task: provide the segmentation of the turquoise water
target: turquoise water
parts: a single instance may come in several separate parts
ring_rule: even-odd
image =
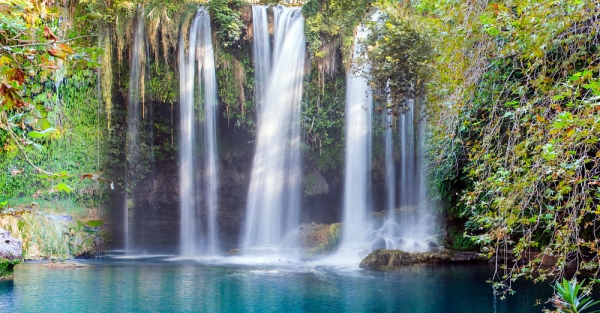
[[[538,298],[544,302],[553,292],[548,285],[534,285],[526,282],[516,286],[517,294],[504,301],[494,297],[491,288],[485,281],[491,277],[492,269],[487,266],[461,266],[407,269],[399,272],[377,273],[361,271],[341,271],[331,267],[309,266],[300,264],[283,266],[261,265],[203,264],[199,262],[155,260],[125,260],[89,261],[91,268],[69,269],[49,269],[37,264],[22,264],[17,267],[14,281],[0,281],[0,312],[291,312],[409,312],[414,313],[437,312],[542,312],[543,305],[533,306]]]

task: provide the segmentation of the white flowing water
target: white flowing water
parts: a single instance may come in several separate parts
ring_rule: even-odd
[[[218,106],[217,87],[217,82],[212,43],[212,35],[210,21],[210,16],[205,8],[201,8],[198,14],[200,19],[198,27],[201,27],[200,36],[198,40],[198,47],[199,57],[198,64],[199,70],[202,74],[202,79],[201,81],[204,92],[204,128],[205,150],[205,194],[207,213],[207,233],[204,253],[213,254],[219,253],[219,240],[217,230],[218,204],[218,197],[217,195],[219,182],[218,177],[218,169],[217,138],[216,134],[217,130]]]
[[[300,115],[305,54],[304,20],[301,14],[300,8],[291,8],[278,6],[274,8],[275,16],[275,33],[273,63],[265,98],[259,116],[257,137],[246,210],[246,218],[241,240],[241,246],[246,249],[250,249],[274,245],[279,246],[288,234],[297,228],[299,220],[301,178],[300,135]],[[258,29],[254,29],[255,33],[263,32],[261,24]]]
[[[253,56],[255,79],[255,95],[256,107],[259,112],[265,97],[266,93],[268,79],[271,69],[271,48],[269,34],[267,12],[268,6],[262,5],[252,5],[253,35]]]
[[[217,86],[210,22],[210,16],[205,8],[201,6],[190,27],[187,54],[187,59],[185,53],[185,39],[180,35],[179,49],[181,142],[180,189],[180,254],[184,256],[192,256],[200,254],[219,254],[219,241],[217,228],[218,208],[218,172],[219,168],[217,150],[217,127],[218,109]],[[198,128],[202,134],[204,158],[203,163],[198,167],[194,160],[194,153],[196,145],[195,133]],[[197,100],[203,102],[203,118],[196,118],[194,107]],[[206,220],[199,219],[199,196],[203,196]],[[204,178],[202,186],[196,179],[198,170],[203,170]],[[199,119],[203,121],[200,129],[195,121]],[[195,91],[202,95],[198,100],[195,96]],[[206,225],[205,230],[199,225]]]
[[[187,59],[185,56],[185,39],[180,35],[179,48],[180,98],[180,171],[179,175],[180,191],[180,255],[191,256],[197,254],[198,234],[196,227],[196,210],[194,174],[195,169],[193,156],[195,140],[194,132],[195,128],[194,109],[194,92],[196,52],[196,45],[198,24],[200,18],[198,13],[192,23],[189,33]]]
[[[395,209],[396,201],[396,186],[395,167],[393,155],[394,149],[394,124],[394,118],[392,114],[392,109],[384,110],[384,118],[383,116],[385,135],[385,168],[386,174],[385,178],[386,186],[386,208],[387,212],[391,212]]]
[[[388,199],[391,197],[390,193],[394,193],[394,205],[387,204],[387,216],[381,228],[376,232],[374,244],[377,248],[400,249],[406,251],[429,251],[432,246],[437,246],[434,234],[434,218],[428,213],[429,208],[425,183],[424,150],[424,136],[425,122],[416,114],[418,109],[414,100],[410,99],[406,101],[408,110],[398,118],[399,146],[400,153],[399,180],[398,184],[392,181],[387,187]],[[387,132],[386,135],[386,170],[393,170],[395,161],[387,159],[388,149],[393,149],[393,145],[387,146]],[[399,193],[399,208],[395,204],[395,185],[399,185],[397,189]]]
[[[145,38],[145,25],[144,20],[143,7],[139,5],[137,11],[134,33],[134,43],[131,58],[129,83],[128,98],[127,132],[126,139],[127,167],[126,172],[126,186],[130,188],[130,181],[134,179],[135,171],[135,166],[140,162],[140,140],[139,131],[142,114],[141,106],[143,89],[143,69],[146,57]],[[132,196],[125,191],[123,210],[123,231],[124,249],[127,253],[131,251],[132,247],[131,236],[132,230],[130,216],[134,205]]]
[[[372,109],[372,92],[367,78],[370,71],[368,64],[358,65],[357,61],[365,48],[363,41],[368,34],[364,26],[359,26],[355,40],[352,69],[347,75],[345,137],[346,146],[345,157],[345,174],[344,185],[342,247],[364,242],[364,237],[368,229],[367,213],[369,213],[369,183],[371,175],[371,131]]]

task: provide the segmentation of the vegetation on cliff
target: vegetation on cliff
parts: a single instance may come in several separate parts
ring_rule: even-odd
[[[341,170],[343,153],[345,73],[348,68],[356,25],[367,21],[368,14],[379,11],[381,21],[368,23],[373,32],[367,41],[373,85],[389,95],[395,116],[405,111],[405,98],[423,98],[429,124],[430,182],[436,192],[435,197],[447,205],[442,213],[465,223],[450,230],[456,249],[476,243],[489,258],[501,252],[511,253],[518,262],[503,264],[493,286],[502,291],[511,291],[510,282],[522,276],[537,280],[562,276],[568,267],[597,276],[599,272],[597,225],[600,221],[599,124],[600,75],[599,70],[600,12],[595,1],[550,0],[509,0],[492,3],[423,0],[402,2],[357,0],[352,1],[310,0],[304,5],[307,45],[312,60],[305,79],[302,118],[305,139],[303,147],[311,171]],[[108,184],[96,182],[105,176],[123,176],[125,126],[130,47],[136,14],[142,14],[146,21],[148,42],[147,66],[143,75],[144,104],[160,114],[146,125],[143,162],[175,160],[177,148],[174,116],[179,95],[175,54],[180,36],[185,38],[198,3],[207,3],[213,17],[220,111],[234,130],[244,129],[250,143],[255,121],[249,4],[238,0],[186,1],[135,1],[71,1],[50,5],[48,1],[15,1],[0,4],[0,162],[1,208],[45,202],[50,207],[102,207],[108,199]],[[541,258],[529,259],[532,251],[557,258],[553,267],[543,267]],[[322,228],[318,233],[335,243],[335,230]],[[329,243],[315,247],[315,254],[332,248]],[[88,229],[78,224],[75,234]],[[51,251],[66,250],[58,245]]]
[[[413,3],[412,12],[429,27],[434,55],[434,75],[429,83],[428,103],[431,137],[433,182],[438,188],[438,196],[452,205],[448,211],[467,219],[465,235],[473,239],[489,257],[506,251],[519,260],[513,264],[503,264],[495,279],[494,287],[502,291],[511,291],[511,282],[521,276],[543,281],[546,277],[562,276],[567,268],[572,268],[578,273],[585,271],[597,277],[599,270],[597,224],[600,220],[598,148],[598,100],[600,96],[599,69],[599,10],[595,1],[546,1],[518,0],[489,3],[430,1],[424,0]],[[537,250],[556,258],[555,267],[541,267],[542,259],[527,259],[528,252]]]

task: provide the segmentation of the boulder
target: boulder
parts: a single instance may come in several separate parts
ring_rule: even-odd
[[[366,256],[360,263],[360,268],[371,270],[382,271],[397,270],[407,266],[439,264],[456,264],[479,263],[485,263],[489,260],[477,253],[471,252],[463,252],[448,250],[444,250],[433,252],[408,252],[400,250],[389,250],[381,249],[373,252]]]
[[[9,231],[3,230],[5,229],[0,228],[0,259],[13,260],[18,260],[22,259],[22,241],[18,239],[11,236]]]
[[[304,192],[306,196],[310,196],[325,195],[329,193],[329,185],[323,175],[317,171],[313,171],[305,176],[303,182],[304,188]]]
[[[304,250],[302,258],[304,259],[308,259],[329,254],[336,250],[341,240],[341,223],[327,224],[321,224],[311,223],[309,224],[304,224],[300,225],[299,239]]]

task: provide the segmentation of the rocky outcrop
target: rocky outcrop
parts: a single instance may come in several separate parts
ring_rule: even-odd
[[[22,241],[18,239],[11,236],[9,231],[8,231],[0,227],[0,279],[12,279],[14,270],[14,266],[21,262],[22,256]]]
[[[360,264],[360,268],[371,270],[382,271],[397,270],[407,266],[439,264],[456,264],[479,263],[487,263],[488,260],[477,253],[471,252],[463,252],[448,250],[443,250],[435,252],[407,252],[400,250],[389,250],[381,249],[373,252],[363,259]]]
[[[327,224],[321,224],[311,223],[309,224],[302,224],[299,229],[300,229],[299,235],[301,243],[304,249],[303,258],[308,259],[328,254],[334,251],[339,246],[341,235],[341,223]]]
[[[22,259],[22,241],[18,239],[11,236],[9,231],[0,228],[0,259],[11,260],[18,260]]]
[[[325,195],[329,193],[329,185],[323,175],[317,171],[314,171],[304,176],[303,187],[304,185],[304,194],[307,196]]]
[[[0,215],[0,227],[9,230],[18,242],[19,246],[19,258],[30,260],[81,258],[97,258],[104,252],[106,231],[102,221],[77,218],[65,215],[54,215],[37,211],[20,211],[19,214],[10,214]],[[5,243],[4,238],[0,244]]]

